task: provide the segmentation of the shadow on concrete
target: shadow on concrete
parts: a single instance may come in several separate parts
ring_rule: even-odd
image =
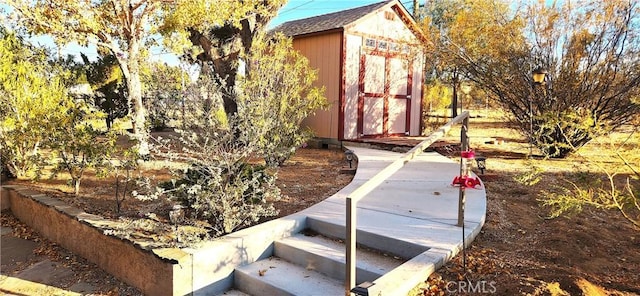
[[[75,281],[76,277],[72,270],[61,263],[52,261],[43,256],[36,255],[36,250],[40,244],[31,240],[20,238],[15,236],[11,228],[2,226],[2,235],[0,239],[0,268],[1,272],[0,281],[0,291],[9,295],[80,295],[93,292],[93,286],[87,283]],[[62,284],[74,282],[77,282],[67,288]]]

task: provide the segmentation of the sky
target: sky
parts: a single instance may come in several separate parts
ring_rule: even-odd
[[[269,23],[269,29],[287,21],[305,18],[330,13],[380,2],[385,0],[289,0],[287,4],[280,9],[277,16]],[[94,47],[82,47],[76,44],[69,44],[59,52],[63,56],[70,54],[79,57],[81,52],[88,56],[91,61],[97,59],[97,53]],[[174,66],[179,64],[177,56],[167,52],[160,48],[152,48],[151,55],[154,60],[162,61]],[[46,36],[31,37],[31,41],[35,44],[39,44],[53,49],[55,46],[52,39]],[[412,5],[412,0],[401,0],[406,7]],[[5,9],[9,10],[11,9],[2,4]]]
[[[287,4],[280,9],[276,17],[270,23],[268,27],[272,28],[287,21],[305,18],[330,13],[380,2],[384,0],[289,0]],[[160,48],[152,48],[151,53],[152,59],[162,61],[174,66],[179,64],[177,57],[173,54],[167,52]],[[80,52],[84,53],[92,60],[98,56],[94,48],[85,48],[72,44],[63,49],[60,53],[63,55],[71,54],[79,57]],[[54,46],[51,38],[45,37],[36,37],[31,40],[35,43],[52,48]],[[412,9],[413,0],[399,0],[411,13]],[[419,0],[423,4],[425,0]]]

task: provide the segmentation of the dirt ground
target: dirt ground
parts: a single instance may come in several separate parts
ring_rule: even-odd
[[[515,181],[531,163],[527,158],[528,146],[522,137],[500,120],[496,122],[473,118],[470,127],[471,145],[478,153],[487,157],[487,171],[481,177],[486,185],[487,199],[487,214],[486,223],[481,233],[466,252],[466,271],[463,267],[462,253],[457,256],[428,279],[418,290],[418,295],[479,295],[484,294],[507,295],[640,295],[640,230],[635,228],[617,212],[585,208],[583,212],[574,216],[548,219],[548,209],[541,207],[539,201],[541,191],[563,183],[565,179],[578,177],[582,174],[600,176],[592,171],[582,159],[576,157],[563,160],[545,160],[534,158],[533,163],[544,168],[540,182],[533,186],[527,186]],[[331,195],[350,182],[352,176],[339,173],[340,168],[345,165],[342,152],[335,150],[302,149],[280,170],[278,184],[285,196],[277,205],[282,216],[305,208]],[[68,258],[78,276],[94,278],[101,285],[97,295],[137,295],[138,292],[103,272],[93,265],[30,233],[27,237],[35,237],[43,253],[54,258]],[[52,190],[85,210],[97,210],[105,216],[114,215],[113,195],[88,192],[81,198],[72,198],[59,192],[70,190],[61,183],[47,186]],[[484,284],[484,289],[470,294],[459,282],[467,282],[473,285]],[[133,200],[127,200],[124,211],[134,211],[142,206]],[[585,150],[594,155],[602,153],[604,146],[593,145]],[[103,189],[88,180],[82,189],[95,188],[98,193]],[[16,225],[9,215],[3,214],[2,224]]]
[[[470,121],[471,145],[476,153],[487,157],[487,171],[481,177],[485,183],[487,196],[487,211],[486,222],[480,234],[466,252],[466,271],[463,267],[462,253],[429,278],[423,286],[420,295],[478,295],[485,294],[508,295],[640,295],[640,229],[635,228],[618,212],[611,210],[598,210],[587,207],[578,215],[549,219],[549,209],[540,206],[539,199],[543,190],[552,190],[555,185],[567,185],[566,179],[581,185],[607,180],[593,166],[589,166],[584,157],[573,156],[563,160],[545,160],[535,156],[533,164],[543,169],[540,182],[531,187],[515,181],[531,163],[527,161],[528,145],[516,131],[508,128],[504,122],[494,122],[475,118]],[[612,167],[621,166],[605,156],[609,139],[594,141],[582,149],[581,154],[590,159],[607,163]],[[469,285],[476,287],[476,293],[470,293]],[[640,167],[640,163],[632,163],[636,170]],[[459,281],[470,283],[465,288]]]
[[[500,295],[640,295],[640,231],[631,227],[629,223],[614,212],[604,212],[589,209],[571,218],[544,219],[545,212],[540,210],[536,196],[514,184],[509,174],[501,173],[484,182],[487,188],[488,208],[486,225],[466,253],[466,273],[463,268],[462,255],[458,256],[427,281],[425,295],[449,295],[451,291],[456,291],[458,281],[468,281],[474,284],[485,282],[494,284],[496,290],[486,289]]]

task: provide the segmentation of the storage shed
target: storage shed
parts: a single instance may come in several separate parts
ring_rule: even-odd
[[[412,17],[398,0],[387,1],[324,15],[284,23],[273,29],[293,38],[293,46],[309,59],[311,66],[319,71],[317,84],[326,88],[325,94],[332,107],[326,111],[320,111],[314,116],[307,118],[304,123],[313,129],[317,137],[328,143],[345,140],[357,140],[370,137],[405,136],[418,136],[422,129],[421,125],[424,57],[419,45],[424,38],[421,34]]]

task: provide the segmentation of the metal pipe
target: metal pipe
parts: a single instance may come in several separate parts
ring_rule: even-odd
[[[464,183],[459,188],[459,198],[458,215],[458,219],[457,226],[463,227],[464,219],[464,205],[465,201],[464,188]],[[461,145],[461,151],[467,151],[469,146],[468,143],[468,138],[467,134],[468,126],[468,117],[463,120],[463,123],[461,129],[460,137]],[[460,172],[459,176],[463,176],[464,170],[464,163],[461,157],[460,168]]]
[[[351,294],[351,289],[356,286],[356,205],[356,201],[352,200],[351,198],[347,198],[346,202],[347,206],[346,229],[346,238],[345,242],[347,247],[346,257],[345,274],[346,278],[345,283],[345,295],[348,296]]]

